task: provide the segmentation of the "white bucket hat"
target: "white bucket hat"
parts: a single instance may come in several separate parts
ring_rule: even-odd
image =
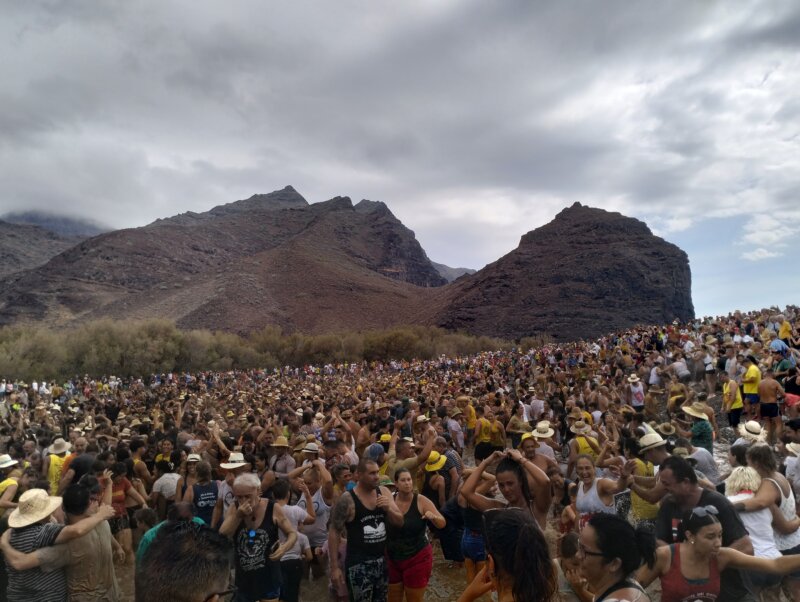
[[[227,470],[235,469],[246,465],[243,454],[238,452],[234,452],[230,454],[227,463],[220,463],[220,467]]]

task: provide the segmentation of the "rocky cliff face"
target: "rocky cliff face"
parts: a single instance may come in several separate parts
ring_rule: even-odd
[[[365,324],[380,328],[399,315],[410,322],[412,314],[399,309],[386,315],[381,299],[391,306],[393,299],[417,298],[413,291],[402,286],[431,287],[446,283],[431,264],[414,235],[397,220],[383,203],[363,202],[355,207],[346,196],[311,205],[290,186],[280,191],[217,207],[206,213],[187,213],[154,222],[146,227],[112,232],[89,239],[51,259],[46,265],[0,280],[0,322],[41,321],[54,324],[104,317],[125,318],[168,317],[187,327],[220,328],[242,332],[274,323],[298,330],[357,328],[360,311]],[[361,303],[333,294],[338,289],[351,292]],[[337,313],[350,317],[337,321]]]
[[[448,301],[434,321],[443,327],[509,338],[546,334],[561,340],[595,336],[641,323],[658,323],[693,317],[694,311],[691,299],[691,276],[687,255],[677,247],[653,235],[644,223],[632,218],[575,203],[558,214],[552,222],[523,236],[517,249],[473,275],[461,279],[448,287]]]
[[[464,275],[448,285],[410,231],[380,202],[362,201],[355,205],[345,196],[310,205],[292,187],[221,206],[204,213],[184,213],[143,227],[101,234],[64,250],[41,266],[0,277],[0,324],[35,322],[57,325],[106,317],[117,319],[170,318],[183,328],[204,328],[246,333],[273,324],[288,330],[316,333],[381,328],[405,324],[425,324],[512,339],[543,333],[563,340],[592,336],[637,324],[692,318],[691,279],[686,253],[655,236],[638,220],[576,204],[560,213],[553,222],[523,236],[518,249],[472,275]]]

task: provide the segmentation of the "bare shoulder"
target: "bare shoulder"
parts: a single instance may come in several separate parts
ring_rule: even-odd
[[[343,528],[345,523],[351,521],[355,515],[355,505],[351,495],[347,492],[338,498],[333,508],[331,516],[332,523],[339,529]]]

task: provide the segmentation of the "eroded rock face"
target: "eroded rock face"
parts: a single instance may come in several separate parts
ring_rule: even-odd
[[[76,236],[63,236],[36,225],[12,223],[0,219],[0,277],[37,267],[45,263],[54,256],[77,244],[82,239]]]
[[[371,329],[410,324],[435,325],[510,339],[545,333],[563,340],[597,335],[636,324],[692,318],[691,279],[686,253],[655,236],[638,220],[576,204],[560,213],[553,222],[523,236],[519,248],[481,270],[448,284],[408,229],[380,202],[362,201],[355,205],[346,196],[311,205],[290,186],[282,190],[217,207],[206,213],[185,213],[138,228],[106,233],[83,241],[51,258],[45,265],[0,277],[0,324],[37,321],[53,325],[109,317],[116,319],[169,318],[184,328],[204,328],[246,333],[271,325],[308,333]]]
[[[362,202],[356,208],[347,196],[311,205],[290,186],[278,191],[217,207],[205,213],[187,213],[157,221],[145,227],[111,232],[86,240],[56,256],[38,268],[14,274],[0,284],[0,323],[7,324],[19,321],[43,321],[54,324],[106,317],[122,318],[168,317],[185,326],[231,330],[243,333],[275,322],[289,329],[307,330],[357,328],[358,311],[371,327],[387,327],[384,306],[415,295],[402,286],[432,287],[446,285],[411,232],[382,203]],[[361,304],[352,302],[335,291],[360,291]],[[415,312],[394,311],[389,315],[409,321]],[[350,316],[338,322],[335,315]]]
[[[515,339],[531,335],[546,334],[561,340],[595,336],[641,323],[663,323],[678,318],[684,320],[694,316],[691,294],[691,276],[687,254],[676,246],[652,234],[644,222],[618,214],[575,204],[558,214],[552,222],[523,236],[517,249],[473,275],[461,279],[448,287],[449,301],[436,318],[436,323],[446,328]]]

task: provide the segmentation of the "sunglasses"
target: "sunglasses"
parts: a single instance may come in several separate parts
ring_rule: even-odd
[[[703,517],[712,516],[716,516],[720,513],[717,508],[708,504],[707,506],[699,507],[694,508],[691,513],[694,516]]]

